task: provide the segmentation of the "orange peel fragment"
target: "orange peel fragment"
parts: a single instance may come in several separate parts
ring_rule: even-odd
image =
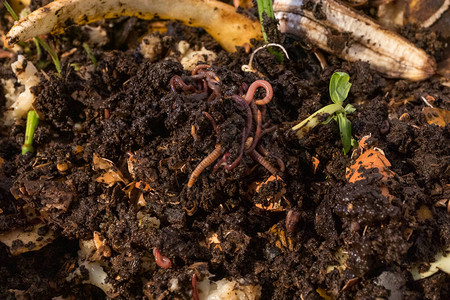
[[[393,197],[389,192],[387,185],[387,183],[390,179],[394,177],[395,173],[390,170],[391,164],[385,155],[383,150],[375,147],[370,147],[367,142],[369,136],[365,136],[360,140],[359,145],[359,149],[361,153],[354,163],[348,168],[347,172],[346,177],[349,183],[354,183],[363,180],[367,179],[365,172],[368,170],[377,169],[378,173],[382,175],[381,184],[380,189],[382,194],[390,201],[392,201]]]

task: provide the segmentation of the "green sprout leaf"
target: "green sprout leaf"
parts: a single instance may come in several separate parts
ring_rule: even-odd
[[[97,68],[98,63],[95,56],[93,54],[90,49],[89,45],[87,43],[83,43],[83,47],[86,52],[90,58],[92,62],[93,63],[95,68]]]
[[[22,147],[22,155],[24,155],[29,152],[33,152],[34,151],[33,142],[34,133],[39,121],[39,118],[37,114],[33,109],[28,112],[27,119],[24,143]]]
[[[346,73],[342,72],[335,72],[332,76],[330,80],[329,90],[330,96],[332,100],[335,104],[343,105],[344,100],[347,98],[351,85],[351,83],[349,83],[350,76]]]
[[[342,141],[344,154],[347,154],[350,150],[352,146],[351,125],[351,123],[346,117],[343,113],[338,113],[337,116],[338,125],[339,125],[341,141]]]
[[[292,128],[292,130],[297,131],[297,136],[300,138],[304,137],[310,130],[319,124],[327,124],[334,120],[338,123],[344,154],[347,154],[352,148],[357,146],[357,142],[353,138],[351,132],[351,122],[347,119],[347,115],[353,113],[356,109],[351,104],[347,104],[344,109],[343,104],[344,100],[347,98],[351,85],[349,82],[349,75],[342,72],[336,72],[331,76],[329,88],[330,96],[334,104],[328,105],[317,111],[306,119]]]
[[[301,138],[306,135],[309,131],[315,127],[320,124],[323,116],[329,115],[328,119],[321,123],[329,123],[334,117],[335,113],[340,112],[344,112],[343,106],[336,104],[330,104],[317,111],[306,119],[292,128],[293,130],[298,131],[297,134],[298,137]]]
[[[14,20],[14,21],[18,21],[19,19],[19,18],[13,9],[7,1],[4,1],[3,3],[8,12],[9,12]]]
[[[264,28],[263,24],[264,18],[264,14],[269,18],[273,19],[275,18],[273,8],[273,4],[272,0],[257,0],[257,4],[262,33],[265,43],[268,44],[269,42],[266,31]],[[278,62],[282,62],[284,59],[283,53],[280,52],[276,50],[269,48],[268,50],[271,54],[275,56]]]
[[[44,41],[40,38],[39,37],[35,37],[35,38],[42,48],[47,51],[51,58],[53,62],[58,73],[59,75],[61,72],[61,67],[59,59],[57,54],[49,45],[49,44]]]
[[[257,4],[258,8],[259,16],[260,21],[263,35],[263,37],[266,43],[268,43],[267,35],[263,25],[263,16],[264,12],[269,18],[274,18],[274,16],[273,5],[272,0],[257,0]]]
[[[36,45],[37,54],[38,60],[41,56],[41,47],[48,52],[53,62],[58,73],[59,75],[61,72],[61,67],[59,59],[57,53],[44,41],[41,38],[37,37],[33,38],[33,39]],[[15,21],[19,21],[19,18],[13,9],[7,1],[4,1],[3,3],[8,12],[9,12]]]

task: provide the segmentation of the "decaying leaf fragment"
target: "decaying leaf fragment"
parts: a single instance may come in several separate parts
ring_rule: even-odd
[[[25,231],[22,229],[15,229],[9,232],[4,234],[0,234],[0,242],[4,243],[9,249],[12,255],[17,255],[31,251],[36,251],[53,242],[54,239],[56,238],[54,234],[51,230],[45,228],[46,224],[40,223],[33,226],[31,231]]]
[[[147,20],[155,18],[178,20],[190,26],[203,28],[222,45],[224,49],[230,52],[236,51],[235,47],[249,43],[252,38],[261,39],[262,35],[259,22],[251,20],[236,12],[233,6],[214,0],[174,0],[170,1],[152,0],[56,0],[30,14],[16,23],[6,36],[5,45],[11,46],[21,41],[52,32],[60,32],[72,21],[77,24],[87,24],[105,18],[116,18],[122,16],[132,16]]]
[[[365,136],[360,140],[359,145],[360,155],[347,171],[346,176],[349,183],[354,183],[361,180],[365,180],[367,175],[366,172],[372,170],[376,170],[382,177],[380,181],[381,182],[380,187],[381,193],[390,201],[394,198],[389,192],[387,185],[387,183],[390,179],[394,177],[395,173],[390,170],[391,165],[384,153],[381,149],[374,147],[369,147],[367,144],[367,139],[371,136]]]
[[[250,194],[258,196],[264,193],[264,189],[270,189],[273,191],[264,196],[264,203],[258,203],[254,205],[258,208],[269,211],[283,211],[284,209],[281,203],[286,192],[286,185],[282,178],[278,176],[272,175],[265,180],[261,182],[255,182],[250,185],[249,190]]]
[[[441,127],[445,127],[447,125],[446,124],[450,123],[450,111],[443,109],[431,107],[425,107],[422,109],[422,113],[424,114],[428,124],[431,125],[436,125]]]
[[[118,169],[113,162],[107,159],[101,157],[94,153],[93,156],[93,170],[101,170],[105,171],[102,175],[96,178],[96,182],[105,183],[109,187],[113,186],[116,182],[122,182],[126,184],[129,182]]]
[[[436,273],[440,270],[448,274],[450,274],[450,248],[447,249],[447,250],[439,252],[435,255],[434,260],[435,261],[430,264],[430,268],[425,272],[420,272],[418,267],[414,267],[411,271],[414,280],[418,280],[426,278]]]

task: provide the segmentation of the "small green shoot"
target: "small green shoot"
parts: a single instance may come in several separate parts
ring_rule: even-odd
[[[273,8],[273,4],[272,0],[257,0],[258,11],[260,20],[263,37],[266,44],[270,44],[269,43],[266,31],[263,26],[264,14],[269,18],[273,19],[275,18]],[[277,61],[282,62],[284,58],[283,54],[276,50],[272,49],[269,48],[268,51],[276,57]]]
[[[14,21],[18,21],[19,19],[18,15],[16,14],[14,10],[7,1],[4,1],[3,3],[8,12],[9,12],[14,20]]]
[[[343,72],[335,72],[330,79],[329,91],[331,100],[332,100],[333,104],[328,105],[317,111],[297,125],[292,128],[295,131],[297,131],[297,136],[300,138],[304,137],[311,129],[320,124],[327,124],[333,120],[337,121],[340,131],[340,135],[343,146],[344,155],[350,151],[351,147],[356,145],[356,141],[352,138],[351,131],[351,122],[347,119],[347,115],[352,113],[356,110],[351,104],[347,104],[344,109],[343,103],[347,97],[351,86],[349,75]]]
[[[274,17],[273,5],[272,0],[257,0],[258,11],[259,13],[259,17],[261,25],[263,37],[266,43],[269,43],[268,40],[266,32],[263,25],[263,14],[265,13],[268,17],[273,19]]]
[[[70,67],[73,67],[74,71],[78,71],[76,72],[80,71],[81,67],[82,66],[78,63],[72,63],[71,62]]]
[[[83,43],[83,47],[86,52],[90,58],[92,62],[93,63],[95,68],[97,68],[97,64],[98,64],[96,59],[95,57],[91,51],[89,45],[87,43]]]
[[[47,51],[51,58],[53,62],[58,73],[59,75],[61,72],[61,67],[59,59],[57,54],[49,45],[49,44],[44,41],[40,38],[39,37],[35,37],[35,38],[42,48]]]
[[[39,121],[39,118],[37,114],[33,109],[28,112],[27,119],[25,137],[24,143],[22,147],[22,155],[24,155],[29,152],[33,152],[34,151],[33,142],[34,133]]]
[[[59,59],[57,53],[44,41],[40,38],[36,37],[33,39],[36,45],[37,53],[37,57],[40,58],[42,53],[41,52],[41,47],[48,52],[53,62],[58,73],[59,75],[61,72],[61,67]],[[7,1],[3,1],[4,5],[7,10],[11,15],[15,21],[19,21],[19,17],[18,16],[10,5]]]

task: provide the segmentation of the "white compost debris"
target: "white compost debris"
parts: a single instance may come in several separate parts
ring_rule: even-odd
[[[25,116],[32,107],[35,97],[31,92],[31,88],[35,86],[39,83],[38,71],[32,63],[26,60],[24,56],[19,55],[17,61],[11,64],[12,69],[16,76],[19,83],[23,85],[23,89],[16,89],[12,80],[1,80],[5,95],[6,101],[6,107],[7,109],[3,117],[3,122],[5,125],[9,125],[13,124],[15,120],[19,119]]]
[[[195,67],[199,61],[206,62],[204,63],[210,64],[217,58],[217,54],[215,52],[208,50],[204,47],[201,48],[201,50],[193,50],[190,46],[186,41],[180,41],[178,45],[178,51],[181,53],[180,62],[186,70],[192,71]]]

